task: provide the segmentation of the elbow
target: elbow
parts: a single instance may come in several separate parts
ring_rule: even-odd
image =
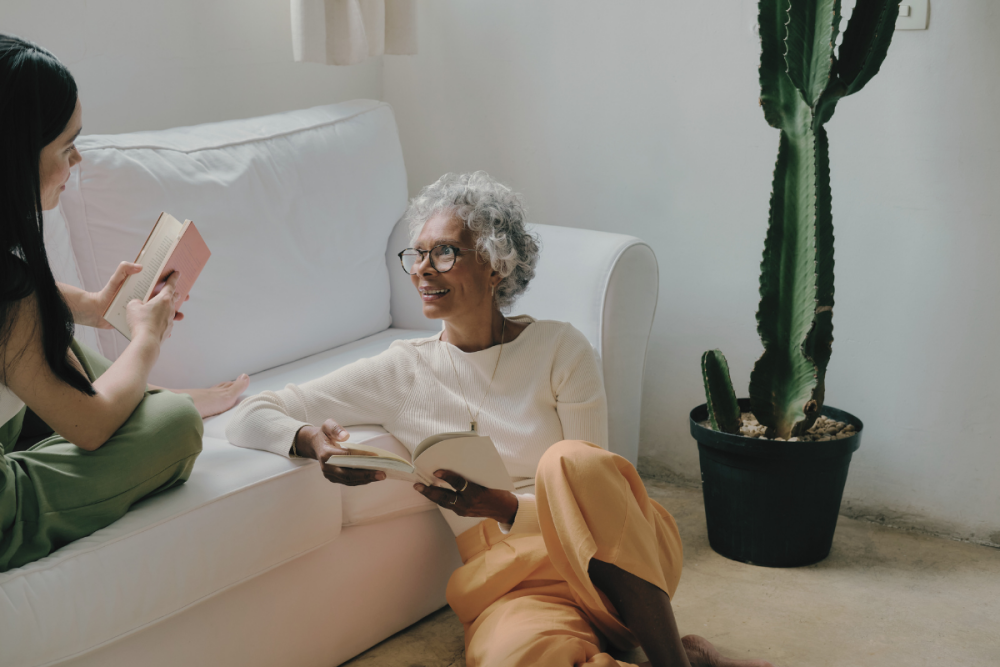
[[[78,448],[88,452],[92,452],[97,450],[107,442],[109,438],[91,437],[78,437],[69,441]]]

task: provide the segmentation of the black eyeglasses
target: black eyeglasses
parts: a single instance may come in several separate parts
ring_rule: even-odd
[[[446,244],[434,246],[431,250],[421,250],[413,248],[407,248],[399,253],[402,267],[405,272],[410,275],[415,275],[414,268],[423,264],[425,258],[430,254],[430,266],[439,273],[445,273],[452,269],[461,251],[476,252],[476,249],[462,248]]]

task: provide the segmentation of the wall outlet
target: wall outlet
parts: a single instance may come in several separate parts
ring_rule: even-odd
[[[922,30],[927,29],[928,24],[929,0],[902,0],[899,6],[899,14],[895,26],[895,30]]]

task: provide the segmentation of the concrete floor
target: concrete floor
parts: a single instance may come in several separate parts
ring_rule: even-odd
[[[841,517],[830,556],[818,565],[793,569],[769,569],[730,561],[713,552],[708,544],[701,491],[649,481],[649,494],[675,515],[685,544],[685,568],[673,605],[682,634],[702,634],[728,656],[766,658],[779,667],[844,667],[929,666],[996,667],[1000,664],[1000,550],[906,532]],[[348,662],[349,667],[464,667],[462,627],[447,607]],[[620,657],[635,662],[643,659],[639,651]]]

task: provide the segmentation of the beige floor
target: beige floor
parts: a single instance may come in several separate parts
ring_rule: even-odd
[[[649,482],[650,495],[674,513],[685,542],[685,570],[673,604],[682,632],[704,635],[731,657],[766,657],[778,667],[946,667],[1000,667],[1000,550],[895,530],[841,517],[830,556],[818,565],[795,569],[769,569],[732,562],[714,553],[708,545],[700,490]],[[347,663],[352,667],[465,667],[461,625],[447,607]]]

